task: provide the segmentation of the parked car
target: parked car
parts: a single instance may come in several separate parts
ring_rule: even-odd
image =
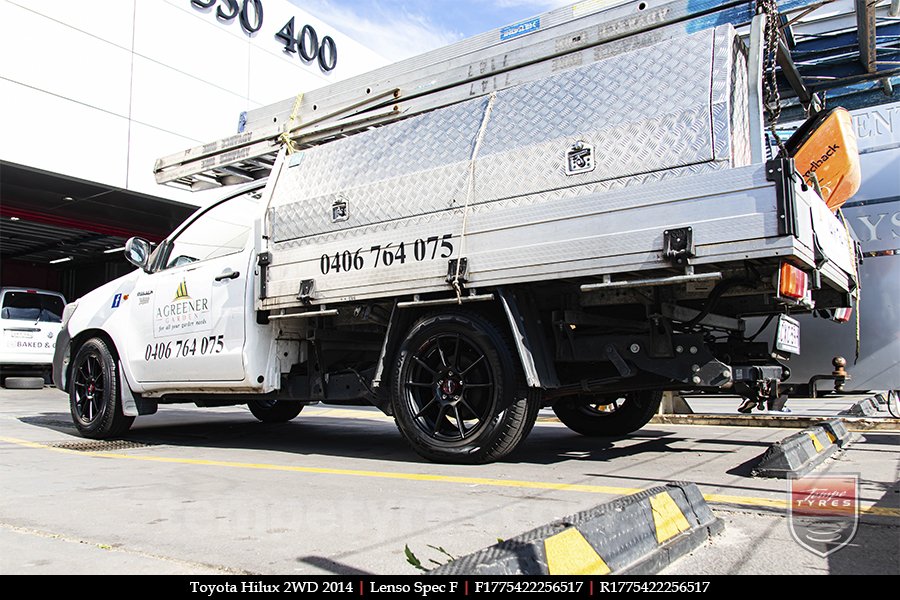
[[[61,328],[62,313],[66,303],[64,296],[56,292],[36,289],[8,287],[0,289],[0,322],[2,326],[0,341],[0,377],[5,387],[33,387],[51,381],[52,362],[57,336]],[[39,382],[35,380],[39,377],[44,379]]]

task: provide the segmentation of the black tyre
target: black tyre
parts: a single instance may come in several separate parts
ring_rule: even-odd
[[[572,430],[580,434],[593,437],[620,436],[637,431],[647,424],[658,410],[661,401],[662,393],[657,391],[640,391],[617,395],[568,398],[557,401],[553,406],[553,410],[562,423]]]
[[[116,360],[105,341],[99,338],[91,338],[80,347],[74,358],[69,386],[70,408],[75,426],[83,436],[94,439],[104,439],[120,436],[129,430],[135,418],[123,415],[119,394],[119,380]]]
[[[42,389],[44,385],[44,379],[41,377],[7,377],[3,382],[3,387],[10,389]]]
[[[286,423],[298,416],[304,405],[298,402],[282,401],[268,399],[250,400],[248,407],[252,414],[260,421],[266,423]]]
[[[525,439],[535,422],[540,402],[521,393],[520,370],[503,335],[490,322],[475,314],[464,312],[453,312],[422,317],[410,330],[400,348],[392,378],[392,406],[397,426],[414,451],[431,461],[470,464],[488,463],[508,455]]]

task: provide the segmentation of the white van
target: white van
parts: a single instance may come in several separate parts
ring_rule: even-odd
[[[40,376],[49,382],[53,356],[57,337],[61,327],[62,314],[66,303],[64,297],[60,293],[36,289],[7,287],[0,289],[0,364],[0,376],[9,387],[15,387],[13,377],[32,376]],[[11,380],[6,382],[7,376]]]

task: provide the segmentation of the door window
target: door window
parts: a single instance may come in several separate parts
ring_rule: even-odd
[[[178,267],[195,262],[219,257],[240,252],[244,249],[251,234],[260,196],[258,192],[254,191],[231,199],[214,207],[201,215],[178,235],[171,244],[163,269]]]

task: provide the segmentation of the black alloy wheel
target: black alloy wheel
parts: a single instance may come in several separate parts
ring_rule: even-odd
[[[518,366],[504,337],[494,325],[479,315],[460,311],[433,315],[423,318],[414,325],[401,347],[392,382],[392,400],[395,418],[399,428],[415,451],[431,460],[442,462],[479,463],[497,460],[513,451],[533,427],[539,405],[522,394]]]
[[[91,338],[80,347],[73,360],[69,386],[70,398],[70,409],[75,426],[83,436],[95,439],[106,439],[124,434],[132,425],[134,418],[124,415],[120,401],[117,362],[106,341],[100,338]]]

